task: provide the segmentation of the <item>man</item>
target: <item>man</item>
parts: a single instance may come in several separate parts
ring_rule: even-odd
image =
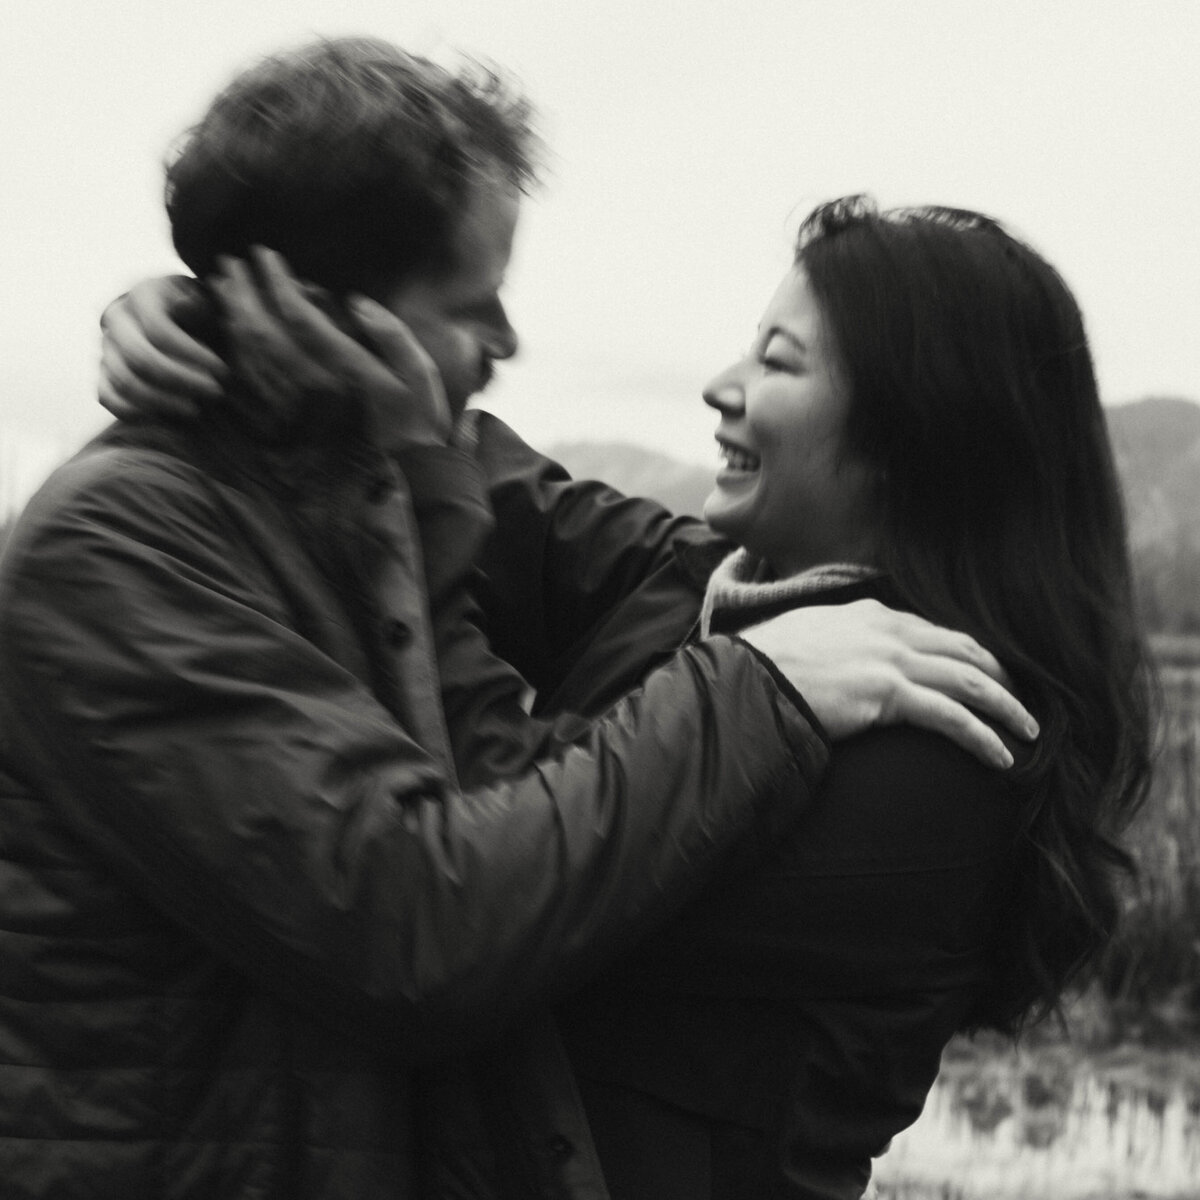
[[[764,780],[788,776],[801,797],[822,769],[826,748],[800,700],[771,664],[742,642],[719,637],[680,653],[598,724],[516,725],[518,678],[480,642],[462,590],[483,527],[475,462],[453,445],[419,348],[381,342],[396,402],[381,409],[321,404],[319,375],[301,411],[247,419],[270,380],[236,363],[216,406],[189,427],[143,424],[110,431],[53,476],[18,523],[0,571],[0,753],[5,769],[0,1015],[0,1176],[13,1199],[89,1194],[129,1197],[412,1197],[430,1183],[417,1138],[469,1137],[477,1112],[434,1065],[422,1083],[416,1065],[490,1037],[668,915],[729,856],[798,815],[763,806]],[[344,41],[271,61],[243,75],[214,104],[170,171],[168,211],[184,259],[226,296],[250,288],[245,268],[225,261],[261,241],[281,248],[337,302],[348,290],[373,295],[346,324],[369,341],[380,303],[409,324],[443,379],[452,414],[516,345],[498,296],[528,161],[522,111],[502,94],[378,44]],[[639,563],[695,541],[695,530],[658,515],[634,546],[615,546],[603,581],[554,634],[565,655],[590,609],[631,592]],[[544,1194],[599,1195],[585,1131],[561,1124],[535,1144],[530,1177]],[[914,692],[871,676],[838,708],[837,665],[797,676],[825,724],[850,732]],[[573,1119],[551,1038],[522,1037],[496,1070],[534,1077],[521,1094],[566,1102],[549,1123]],[[459,785],[454,753],[487,755],[513,777],[469,790]],[[285,306],[288,294],[278,261],[259,255],[261,278]],[[444,725],[439,691],[460,708],[451,734]]]

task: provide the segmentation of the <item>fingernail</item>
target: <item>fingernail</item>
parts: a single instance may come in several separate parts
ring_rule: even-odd
[[[257,243],[252,249],[253,254],[259,261],[267,264],[274,270],[284,274],[291,275],[290,265],[285,257],[279,252],[272,248]]]
[[[1040,727],[1034,718],[1029,717],[1025,727],[1026,734],[1030,739],[1034,739],[1038,737],[1040,733]]]
[[[995,756],[995,760],[998,766],[1002,769],[1007,769],[1013,766],[1014,760],[1013,755],[1003,744]]]

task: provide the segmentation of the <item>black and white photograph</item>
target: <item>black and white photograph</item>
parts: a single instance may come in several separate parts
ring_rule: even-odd
[[[1200,4],[890,0],[409,0],[11,0],[0,50],[6,204],[0,405],[0,1195],[6,1200],[1197,1200],[1200,1187]]]

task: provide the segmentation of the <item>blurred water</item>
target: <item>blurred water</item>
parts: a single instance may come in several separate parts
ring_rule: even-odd
[[[880,1200],[1077,1200],[1200,1197],[1200,1053],[1167,1053],[1133,1049],[1083,1061],[1063,1049],[946,1062],[919,1121],[900,1136],[875,1168],[875,1187]]]

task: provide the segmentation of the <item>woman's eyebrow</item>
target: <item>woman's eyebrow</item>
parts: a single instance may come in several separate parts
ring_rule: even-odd
[[[769,342],[771,338],[778,335],[787,341],[802,354],[807,354],[809,348],[807,343],[795,333],[783,326],[773,325],[767,331],[765,340]]]

